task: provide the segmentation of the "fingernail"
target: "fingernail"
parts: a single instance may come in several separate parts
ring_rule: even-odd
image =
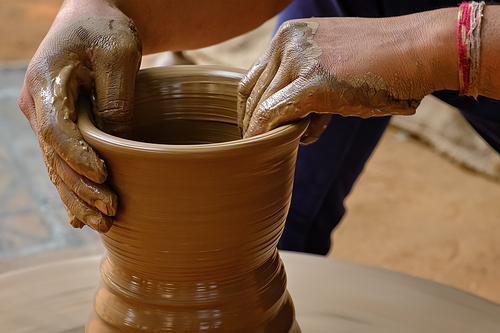
[[[84,221],[84,223],[94,230],[98,231],[99,226],[99,222],[100,222],[99,218],[95,216],[85,216]]]
[[[106,215],[110,215],[109,212],[108,206],[101,200],[98,200],[94,201],[94,206],[100,211],[104,214]]]
[[[102,171],[91,169],[85,171],[87,172],[84,172],[84,175],[91,180],[99,184],[103,184],[107,177],[107,172],[105,168],[103,169],[100,170]]]
[[[101,220],[98,231],[101,233],[105,233],[109,231],[113,224],[113,219],[107,216],[104,216]]]
[[[101,233],[106,233],[111,227],[113,223],[113,221],[110,217],[106,216],[90,216],[86,218],[86,224],[93,229]]]
[[[83,229],[81,228],[83,228],[85,224],[76,218],[74,214],[66,208],[67,215],[69,223],[75,228]]]
[[[96,183],[100,184],[104,183],[108,175],[105,163],[101,158],[96,161],[91,161],[90,163],[80,166],[79,172],[80,172],[86,177]]]
[[[82,222],[75,218],[75,219],[70,220],[70,224],[75,228],[81,229],[83,228],[85,224],[82,223]]]

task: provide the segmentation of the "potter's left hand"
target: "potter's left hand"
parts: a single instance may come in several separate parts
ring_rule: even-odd
[[[32,128],[38,139],[51,181],[55,184],[61,198],[65,205],[70,223],[75,227],[82,228],[85,224],[100,232],[107,232],[112,224],[112,219],[117,209],[117,196],[105,183],[107,172],[104,162],[84,140],[76,124],[75,102],[84,91],[92,101],[94,114],[98,127],[112,134],[123,135],[130,126],[135,78],[141,58],[139,37],[132,21],[116,8],[105,1],[74,1],[66,0],[49,32],[39,47],[28,67],[24,84],[19,99],[19,106],[29,121]]]
[[[350,116],[368,117],[401,114],[406,115],[413,114],[424,96],[438,88],[431,79],[433,73],[431,68],[423,66],[422,62],[427,60],[424,45],[425,27],[414,14],[411,18],[387,18],[381,19],[345,18],[304,19],[285,22],[278,31],[264,55],[254,64],[241,82],[238,89],[238,107],[239,123],[245,137],[261,134],[279,125],[302,118],[313,112],[311,124],[302,139],[302,144],[315,141],[326,126],[332,113]]]

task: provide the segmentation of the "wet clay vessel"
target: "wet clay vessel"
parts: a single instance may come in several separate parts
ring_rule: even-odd
[[[236,87],[243,74],[236,70],[218,67],[181,66],[143,70],[137,75],[134,122],[131,139],[122,139],[102,132],[94,126],[85,107],[79,106],[78,125],[85,139],[105,161],[109,174],[108,182],[118,195],[119,209],[110,232],[100,235],[107,251],[101,261],[101,281],[95,294],[94,309],[86,325],[86,333],[117,332],[301,332],[295,318],[293,302],[286,288],[286,274],[276,246],[283,229],[291,196],[296,154],[300,138],[307,126],[306,121],[285,125],[259,136],[242,140],[236,121]]]

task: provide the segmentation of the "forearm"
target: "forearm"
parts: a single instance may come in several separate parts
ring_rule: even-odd
[[[432,82],[433,91],[446,89],[456,91],[460,89],[457,44],[457,34],[456,30],[457,24],[458,8],[455,7],[418,14],[422,20],[421,25],[427,27],[421,31],[423,43],[421,50],[426,64],[425,69],[426,73],[424,77],[428,82]],[[478,95],[500,100],[500,6],[494,5],[484,5],[480,34],[480,59],[478,83]]]
[[[212,0],[208,1],[198,0],[65,0],[53,24],[54,28],[60,22],[72,19],[81,19],[85,17],[106,16],[112,17],[121,12],[133,20],[142,42],[143,54],[147,54],[169,50],[182,50],[199,48],[215,44],[252,30],[279,13],[292,0]]]
[[[143,53],[147,54],[167,50],[178,50],[193,49],[215,44],[247,32],[257,27],[280,12],[291,0],[267,0],[263,1],[247,0],[212,0],[208,1],[190,0],[113,0],[116,6],[135,22],[143,44]]]
[[[483,17],[481,27],[480,67],[479,72],[479,94],[483,96],[500,100],[500,6],[488,5],[484,7]]]

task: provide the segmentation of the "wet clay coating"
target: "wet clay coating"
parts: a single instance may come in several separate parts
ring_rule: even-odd
[[[139,71],[136,84],[132,140],[122,139],[99,131],[91,122],[85,105],[79,104],[78,125],[85,139],[106,162],[109,173],[109,184],[117,193],[120,203],[114,224],[101,238],[107,250],[101,262],[101,281],[95,296],[94,309],[86,325],[87,333],[118,332],[301,332],[295,318],[293,302],[286,289],[286,274],[276,246],[283,229],[290,202],[296,156],[300,138],[309,123],[305,121],[282,126],[262,135],[243,140],[237,125],[236,104],[236,88],[244,73],[218,67],[180,66]]]
[[[25,80],[19,99],[19,106],[29,121],[32,128],[38,139],[50,179],[54,183],[65,206],[70,224],[77,229],[86,225],[100,232],[106,232],[110,227],[117,208],[116,196],[106,184],[107,172],[104,163],[83,139],[76,124],[75,103],[79,95],[83,92],[91,96],[95,117],[99,127],[118,135],[126,136],[132,116],[133,84],[141,59],[141,43],[134,23],[114,6],[99,5],[96,1],[83,2],[73,1],[65,1],[49,32],[42,42],[27,69]],[[102,9],[95,15],[87,16],[90,9],[96,6]]]

